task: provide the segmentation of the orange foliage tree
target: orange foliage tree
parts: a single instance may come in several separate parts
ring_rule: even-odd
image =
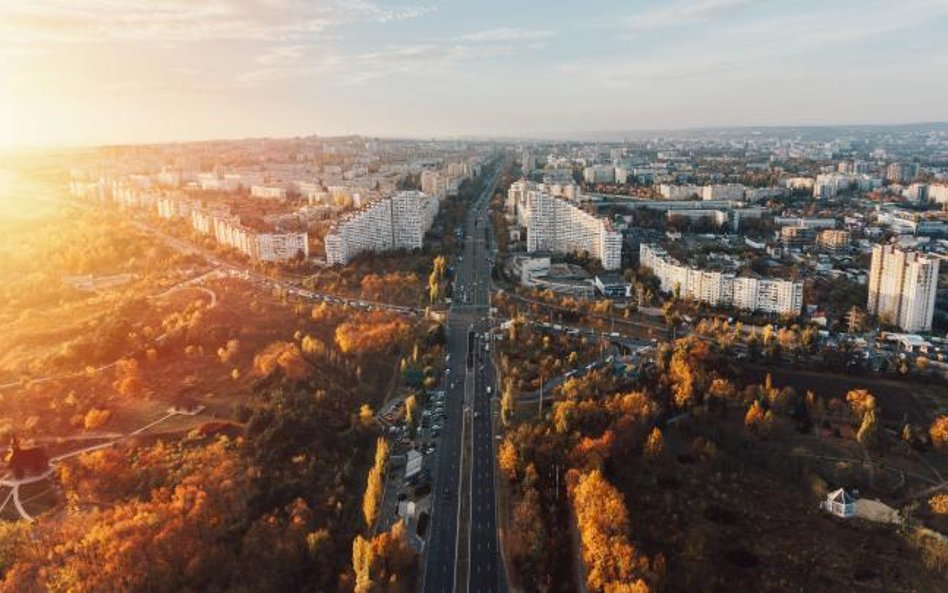
[[[929,434],[933,445],[938,448],[943,448],[948,447],[948,416],[942,415],[937,418],[932,424],[929,430]]]
[[[410,325],[408,321],[401,317],[381,312],[375,312],[340,324],[335,330],[335,341],[342,352],[348,354],[353,353],[358,354],[380,352],[406,339],[409,333]]]
[[[649,571],[648,559],[640,555],[628,539],[629,518],[627,509],[621,494],[603,476],[599,470],[581,474],[572,469],[568,478],[569,490],[579,529],[582,549],[581,554],[587,570],[586,583],[589,590],[596,592],[629,590],[648,591],[649,587],[644,580]],[[634,584],[636,589],[616,588]]]
[[[300,380],[309,376],[313,369],[312,365],[304,358],[298,345],[292,342],[277,341],[270,344],[254,358],[254,368],[257,374],[264,377],[269,376],[277,369],[281,369],[287,378],[295,380]]]

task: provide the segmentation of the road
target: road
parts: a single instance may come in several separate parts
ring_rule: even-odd
[[[482,458],[484,438],[491,443],[489,401],[483,378],[479,378],[479,363],[468,360],[469,332],[486,328],[489,298],[489,270],[484,239],[487,204],[499,177],[497,170],[489,179],[484,192],[469,209],[466,221],[464,249],[455,266],[454,301],[447,316],[447,344],[450,357],[445,408],[447,413],[436,468],[432,520],[425,552],[422,590],[426,593],[447,593],[455,591],[458,571],[459,533],[470,533],[472,540],[466,543],[470,558],[468,592],[501,592],[500,575],[493,489],[493,456],[490,451]],[[464,420],[465,416],[473,422],[474,463],[468,466],[475,479],[473,492],[461,492],[462,451],[468,441]],[[471,529],[459,529],[461,496],[471,496]],[[489,475],[488,484],[480,478]],[[471,415],[472,404],[476,414]]]

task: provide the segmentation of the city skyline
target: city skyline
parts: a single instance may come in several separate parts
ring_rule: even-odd
[[[551,137],[598,130],[673,129],[727,126],[885,124],[948,120],[948,111],[939,98],[948,88],[941,71],[947,51],[937,45],[937,33],[948,24],[948,4],[928,0],[775,4],[748,0],[684,0],[673,2],[599,2],[565,6],[526,2],[512,8],[493,1],[472,6],[458,2],[364,1],[167,2],[157,3],[105,1],[90,7],[71,0],[30,5],[0,1],[0,77],[9,82],[0,89],[0,148],[174,141],[261,136],[364,134],[411,137],[494,136]],[[924,85],[909,91],[898,81],[911,79]]]

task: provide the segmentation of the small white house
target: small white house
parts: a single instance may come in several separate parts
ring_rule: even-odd
[[[826,499],[820,505],[822,509],[835,515],[844,518],[849,518],[855,516],[855,498],[844,489],[841,488],[828,494]]]

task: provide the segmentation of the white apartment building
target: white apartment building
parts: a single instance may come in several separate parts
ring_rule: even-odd
[[[567,199],[574,202],[579,202],[582,198],[581,188],[575,183],[571,181],[560,183],[536,183],[525,179],[521,179],[511,184],[508,189],[505,207],[508,213],[517,215],[518,225],[523,226],[528,226],[524,214],[527,209],[527,197],[530,192],[548,193],[553,196]]]
[[[702,195],[702,187],[694,185],[685,185],[659,184],[659,191],[662,197],[668,200],[692,200]]]
[[[855,189],[862,191],[867,191],[878,188],[882,186],[882,180],[864,175],[833,173],[828,174],[821,174],[816,177],[813,187],[813,196],[822,199],[831,198],[839,193]]]
[[[583,173],[585,182],[590,184],[599,183],[613,183],[615,179],[615,169],[613,165],[594,165],[585,168]]]
[[[251,196],[256,198],[267,199],[285,200],[287,196],[287,192],[284,187],[255,185],[251,187]]]
[[[293,259],[301,254],[305,258],[309,256],[308,233],[258,233],[255,239],[255,258],[264,261],[281,261]]]
[[[524,207],[517,207],[518,219],[522,218],[527,228],[527,252],[532,253],[538,251],[547,251],[559,253],[586,253],[600,260],[604,269],[613,270],[621,268],[622,234],[614,229],[608,220],[598,218],[586,212],[564,199],[539,191],[527,191]]]
[[[931,201],[936,203],[943,204],[948,203],[948,184],[931,184],[928,189],[928,196]]]
[[[218,243],[229,246],[256,260],[269,261],[284,261],[293,259],[302,253],[304,257],[309,257],[308,233],[258,233],[241,225],[238,217],[217,213],[207,212],[195,208],[190,211],[192,229],[204,235],[213,235]]]
[[[870,314],[876,314],[883,322],[893,324],[908,332],[930,331],[934,313],[939,266],[939,259],[915,252],[903,250],[893,245],[877,245],[873,246],[869,280],[869,292],[867,308]]]
[[[371,203],[360,210],[349,215],[335,226],[324,238],[328,265],[345,264],[358,254],[367,251],[379,252],[397,249],[418,249],[422,247],[424,235],[431,226],[437,214],[439,204],[437,198],[415,191],[404,191]]]
[[[744,199],[745,186],[739,184],[721,184],[717,185],[709,185],[703,186],[701,196],[703,200],[734,200],[739,201]]]
[[[689,298],[715,306],[731,306],[741,309],[779,314],[798,315],[803,305],[803,282],[766,278],[737,277],[733,273],[699,270],[682,264],[672,257],[662,248],[652,244],[641,244],[640,249],[640,264],[650,268],[659,280],[663,291],[672,293],[677,291],[681,297]]]

